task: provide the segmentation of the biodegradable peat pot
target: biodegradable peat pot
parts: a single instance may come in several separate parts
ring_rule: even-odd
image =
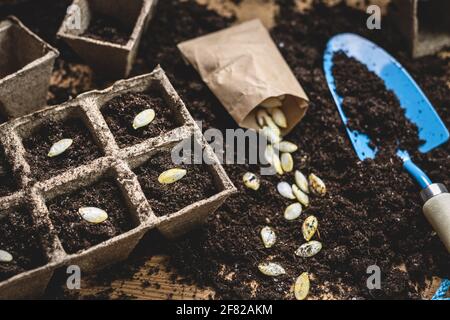
[[[27,28],[16,17],[10,17],[0,22],[0,112],[7,118],[12,118],[22,116],[30,113],[46,105],[46,100],[48,88],[54,62],[59,52],[41,39]]]
[[[39,226],[42,251],[48,263],[13,276],[0,283],[0,298],[21,298],[39,295],[44,291],[54,271],[72,265],[80,266],[82,272],[93,272],[111,264],[126,259],[145,233],[150,229],[157,228],[169,238],[181,235],[193,227],[203,222],[208,214],[212,214],[236,189],[226,174],[218,159],[161,68],[157,67],[152,73],[121,81],[102,91],[91,91],[63,104],[51,107],[0,125],[0,140],[19,184],[18,191],[0,199],[0,211],[11,210],[25,201],[32,217],[33,227]],[[209,197],[195,202],[167,215],[156,215],[144,193],[134,169],[162,150],[167,150],[188,137],[194,137],[195,141],[202,146],[209,161],[210,175],[214,177],[215,193]],[[29,137],[36,138],[35,129],[50,123],[57,124],[73,118],[80,119],[102,152],[97,158],[41,179],[36,178],[27,156],[30,151],[25,142]],[[177,122],[178,126],[128,146],[120,147],[102,113],[102,107],[111,100],[129,94],[150,95],[158,91],[164,108]],[[80,197],[82,201],[103,201],[105,206],[121,197],[121,215],[129,226],[105,240],[97,241],[86,236],[88,229],[103,225],[87,224],[78,213]],[[109,181],[117,190],[112,197],[98,187],[100,181]],[[109,208],[110,217],[104,222],[114,225],[117,211]],[[82,141],[71,146],[77,154],[87,144]],[[91,196],[96,193],[101,195],[92,200]],[[73,233],[80,235],[73,239]],[[72,220],[63,220],[70,216]],[[20,252],[15,254],[20,258]]]
[[[62,38],[73,48],[75,52],[97,71],[106,75],[116,78],[127,77],[131,69],[136,56],[141,37],[147,28],[157,2],[157,0],[74,0],[58,32],[58,37]],[[94,39],[83,35],[88,28],[93,18],[97,13],[107,17],[112,18],[131,31],[128,40],[125,44],[119,44],[103,40]]]
[[[446,46],[450,46],[450,20],[448,17],[450,10],[450,1],[434,0],[396,0],[391,3],[391,13],[400,30],[408,40],[413,57],[419,57],[435,53]]]

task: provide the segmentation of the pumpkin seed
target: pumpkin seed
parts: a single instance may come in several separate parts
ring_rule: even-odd
[[[310,284],[309,275],[306,271],[297,278],[294,287],[294,295],[297,300],[303,300],[308,296],[310,288]]]
[[[94,224],[98,224],[103,222],[108,219],[108,215],[104,210],[94,207],[83,207],[78,209],[79,213],[83,219],[89,222]]]
[[[297,170],[295,172],[295,181],[297,185],[303,192],[308,193],[309,193],[309,186],[307,178],[303,175],[303,173]]]
[[[276,135],[281,136],[281,131],[280,129],[274,121],[270,116],[266,116],[268,117],[265,117],[265,121],[268,127],[272,129],[272,130]]]
[[[0,263],[5,262],[11,262],[13,260],[13,256],[8,252],[3,250],[0,250]]]
[[[276,125],[282,128],[286,128],[287,126],[287,120],[285,115],[281,108],[274,108],[269,111],[270,113],[271,111],[272,118]]]
[[[310,206],[309,205],[309,198],[307,194],[300,190],[296,184],[293,184],[292,186],[292,190],[297,199],[300,203],[306,207]]]
[[[262,228],[261,232],[260,232],[262,240],[264,244],[265,248],[271,248],[276,242],[277,238],[275,233],[273,229],[267,226],[263,228]]]
[[[315,174],[311,173],[309,176],[309,181],[311,188],[315,194],[320,195],[318,196],[323,196],[325,195],[327,191],[325,183],[317,176]]]
[[[318,226],[318,221],[316,217],[314,216],[310,216],[306,218],[302,226],[302,232],[303,236],[306,241],[310,241],[311,239],[314,235],[317,230]]]
[[[273,163],[273,156],[275,152],[275,151],[272,145],[267,145],[265,150],[264,153],[264,157],[268,163],[272,165]]]
[[[299,203],[293,203],[286,208],[284,214],[284,218],[287,220],[294,220],[298,218],[301,215],[302,211],[302,205]]]
[[[262,274],[269,276],[277,276],[281,275],[286,274],[286,272],[284,268],[280,265],[276,263],[270,262],[263,262],[258,265],[258,268]]]
[[[260,134],[264,136],[267,140],[268,141],[273,144],[277,143],[281,141],[281,139],[280,135],[276,133],[273,129],[267,126],[265,126],[260,130]]]
[[[277,97],[271,97],[267,99],[260,103],[260,107],[261,106],[265,108],[272,108],[281,107],[282,105],[282,101]]]
[[[132,125],[135,130],[148,125],[154,120],[155,116],[155,111],[152,109],[146,109],[138,114],[134,119]]]
[[[243,177],[243,181],[246,187],[253,190],[257,191],[259,189],[260,185],[260,181],[258,177],[253,173],[249,172],[246,172]]]
[[[181,179],[187,174],[187,170],[178,168],[174,168],[166,171],[165,171],[159,175],[158,180],[161,184],[170,184],[176,182]]]
[[[49,151],[48,156],[49,157],[55,157],[63,153],[73,144],[73,140],[71,139],[62,139],[53,144]]]
[[[283,175],[284,172],[282,166],[281,161],[277,154],[275,152],[272,157],[272,165],[273,165],[275,169],[278,174]]]
[[[292,156],[290,153],[283,153],[281,156],[281,165],[284,172],[290,172],[293,170],[294,164]]]
[[[267,112],[263,109],[259,109],[256,114],[256,120],[258,124],[261,128],[265,125],[265,118],[269,116]]]
[[[286,182],[281,182],[277,184],[277,189],[281,196],[285,197],[285,198],[293,200],[297,198],[295,196],[293,193],[291,186]]]
[[[296,255],[304,258],[308,258],[313,256],[317,254],[321,251],[322,247],[322,244],[318,241],[313,240],[306,243],[302,245],[297,249],[295,253]]]
[[[287,141],[282,141],[279,143],[274,145],[275,148],[284,153],[292,153],[298,150],[298,146],[291,142]]]

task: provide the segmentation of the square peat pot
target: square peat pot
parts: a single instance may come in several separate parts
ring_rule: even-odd
[[[10,17],[0,22],[0,115],[4,120],[25,115],[30,113],[46,105],[46,100],[49,83],[55,59],[59,56],[59,52],[41,39],[27,28],[16,17]]]
[[[127,77],[130,72],[135,59],[140,41],[147,28],[155,7],[157,0],[74,0],[73,4],[69,7],[68,12],[58,32],[58,36],[66,41],[81,58],[97,71],[113,78]]]

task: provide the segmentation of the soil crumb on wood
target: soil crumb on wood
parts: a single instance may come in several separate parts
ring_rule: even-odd
[[[55,226],[56,230],[64,248],[69,253],[75,253],[83,249],[87,249],[104,241],[119,235],[132,229],[131,217],[129,213],[123,196],[117,184],[113,178],[107,178],[97,182],[94,184],[71,193],[56,197],[47,204],[52,222]],[[93,224],[86,221],[82,218],[78,211],[81,207],[97,207],[107,212],[108,216],[107,220],[99,224]]]
[[[62,121],[47,121],[33,130],[29,136],[23,139],[23,143],[26,150],[25,158],[30,166],[33,178],[39,181],[44,180],[57,175],[65,171],[87,163],[102,156],[102,152],[94,140],[88,128],[80,118],[69,118]],[[73,143],[65,152],[55,157],[48,157],[48,153],[53,144],[62,139],[72,139]]]
[[[123,45],[127,44],[131,34],[131,30],[125,26],[116,19],[112,17],[98,13],[94,13],[92,17],[89,25],[86,31],[81,35],[83,36],[98,40],[110,42],[118,44]]]

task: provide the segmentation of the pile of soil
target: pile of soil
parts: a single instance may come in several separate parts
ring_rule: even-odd
[[[44,180],[57,175],[69,169],[74,168],[87,163],[102,156],[102,151],[94,140],[89,130],[81,118],[69,118],[62,121],[57,121],[49,120],[32,130],[31,134],[23,139],[23,143],[26,150],[25,158],[30,166],[33,178],[39,181]],[[74,140],[72,146],[62,154],[55,157],[48,157],[48,153],[53,144],[62,139],[66,138]]]
[[[127,147],[144,141],[150,138],[156,137],[179,126],[172,109],[164,102],[159,91],[154,90],[146,94],[134,93],[127,93],[116,97],[107,102],[101,109],[103,115],[118,144],[122,148]],[[134,118],[141,112],[147,109],[153,109],[155,112],[155,118],[150,125],[135,130],[132,126]]]
[[[133,226],[131,220],[124,198],[117,184],[113,178],[106,178],[86,187],[70,193],[59,196],[47,202],[47,206],[49,210],[50,216],[63,246],[67,253],[71,254],[81,250],[89,248],[104,241],[131,230]],[[100,224],[93,224],[86,221],[81,217],[78,211],[80,207],[96,207],[106,211],[108,215],[108,219]]]
[[[131,34],[131,30],[127,28],[115,18],[98,13],[94,13],[91,18],[91,22],[86,30],[81,36],[87,37],[98,40],[110,42],[118,44],[123,45],[127,44]]]
[[[31,216],[25,208],[20,207],[9,210],[0,212],[0,250],[8,251],[13,257],[13,261],[4,263],[0,262],[0,282],[25,271],[44,265],[47,261],[44,255],[39,236],[42,233],[33,225]]]
[[[198,201],[206,199],[217,193],[218,191],[214,183],[214,179],[207,165],[185,164],[174,165],[172,160],[170,151],[161,151],[154,155],[145,163],[141,166],[137,167],[134,171],[137,176],[143,191],[157,217],[177,212],[185,207]],[[158,182],[158,178],[161,173],[174,167],[187,170],[186,176],[173,184],[163,185]]]
[[[0,146],[0,196],[6,196],[11,194],[15,191],[17,190],[17,184],[15,179],[12,174],[11,167],[11,166],[5,155],[4,148],[1,144]]]

